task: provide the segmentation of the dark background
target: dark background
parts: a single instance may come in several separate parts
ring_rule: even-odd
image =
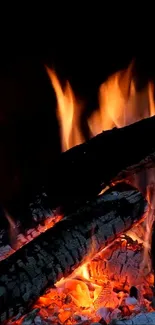
[[[0,144],[1,155],[0,164],[0,201],[3,206],[8,208],[17,205],[21,199],[28,200],[32,193],[43,183],[48,181],[48,170],[52,168],[52,163],[60,153],[60,146],[58,125],[55,114],[56,101],[55,96],[44,67],[45,64],[55,68],[62,82],[68,78],[76,94],[85,101],[88,112],[97,106],[97,95],[99,85],[112,73],[120,69],[126,68],[133,58],[135,59],[135,65],[137,73],[141,80],[154,79],[155,73],[155,66],[154,53],[153,49],[148,47],[146,38],[146,44],[144,39],[136,46],[134,46],[132,36],[125,38],[116,33],[111,36],[109,44],[109,34],[107,40],[103,38],[98,41],[94,36],[90,34],[90,39],[85,38],[81,42],[81,38],[69,39],[62,37],[63,42],[52,42],[52,40],[32,53],[30,46],[26,50],[19,54],[15,54],[13,50],[6,55],[2,55],[0,59],[0,133],[1,131]]]

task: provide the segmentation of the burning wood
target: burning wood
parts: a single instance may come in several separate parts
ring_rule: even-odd
[[[19,320],[17,325],[24,324],[29,320],[29,324],[39,322],[44,325],[44,321],[51,322],[55,324],[83,324],[86,322],[90,325],[94,322],[101,324],[115,322],[119,320],[124,321],[128,319],[132,319],[137,313],[149,311],[152,318],[152,311],[151,302],[146,299],[145,296],[152,296],[153,294],[149,287],[154,283],[148,268],[145,273],[141,272],[141,264],[143,260],[143,245],[138,243],[127,236],[118,239],[108,248],[99,253],[97,257],[84,264],[74,271],[71,276],[57,283],[55,288],[49,289],[45,295],[40,297],[29,314]],[[137,287],[133,286],[137,280]],[[122,267],[120,269],[120,263]],[[136,273],[134,277],[132,275]]]
[[[51,212],[52,209],[61,207],[63,208],[67,207],[67,211],[71,212],[88,200],[90,200],[108,185],[116,183],[117,181],[128,180],[129,176],[151,167],[155,165],[155,145],[154,141],[155,117],[149,118],[125,127],[118,129],[113,129],[102,133],[91,139],[87,142],[73,148],[61,154],[58,160],[55,161],[54,165],[50,167],[48,174],[48,184],[45,189],[48,199],[48,208]],[[21,206],[21,211],[18,211],[20,217],[24,213],[25,219],[29,219],[37,216],[35,205],[32,201],[29,206],[25,207]],[[146,134],[148,138],[147,145],[138,145],[141,143],[146,143]],[[47,209],[42,201],[44,213]]]
[[[90,198],[99,193],[103,188],[117,180],[121,180],[138,171],[147,168],[155,164],[155,146],[153,141],[155,118],[145,119],[155,114],[155,108],[153,92],[155,88],[151,82],[138,92],[136,89],[136,83],[134,79],[133,70],[134,64],[132,63],[127,70],[118,72],[111,76],[100,86],[99,93],[99,108],[85,121],[90,132],[87,139],[84,136],[81,126],[81,120],[83,109],[75,95],[68,81],[63,89],[54,71],[46,68],[56,95],[57,103],[57,116],[59,121],[62,151],[70,150],[62,154],[59,160],[55,164],[54,169],[49,171],[48,175],[51,175],[51,180],[48,191],[51,197],[52,206],[61,206],[68,205],[71,209],[70,198],[72,197],[73,208],[75,203],[80,204]],[[92,136],[98,135],[85,143],[83,143]],[[140,143],[148,143],[140,147]],[[119,129],[112,129],[117,126]],[[135,123],[140,120],[142,121]]]
[[[57,207],[64,208],[65,216],[60,222],[61,216],[55,215],[54,222],[60,221],[53,228],[49,229],[30,242],[32,238],[28,237],[28,243],[6,259],[0,263],[1,272],[0,277],[0,320],[3,322],[19,312],[20,316],[39,297],[33,310],[26,316],[18,320],[14,318],[15,324],[45,324],[45,320],[57,324],[89,324],[93,322],[117,324],[130,324],[131,317],[133,324],[154,322],[154,294],[150,286],[154,284],[154,279],[150,269],[149,256],[145,254],[145,247],[148,254],[148,241],[154,217],[154,208],[150,199],[148,208],[143,197],[139,192],[129,185],[119,184],[96,198],[96,196],[108,186],[124,180],[133,184],[135,174],[155,166],[155,147],[154,140],[155,117],[146,118],[155,114],[155,106],[153,96],[154,88],[152,82],[138,97],[132,75],[131,65],[127,71],[118,73],[108,79],[105,84],[101,85],[99,96],[100,105],[99,110],[92,114],[87,121],[89,134],[87,143],[80,129],[80,115],[82,110],[69,84],[63,90],[55,74],[48,69],[48,73],[51,79],[57,97],[57,115],[60,125],[62,151],[66,151],[55,162],[48,174],[48,180],[44,185],[45,190],[48,194],[44,203],[39,203],[39,220],[41,207],[41,220],[46,211]],[[24,216],[30,212],[32,216],[37,210],[34,203],[24,207]],[[146,222],[135,231],[133,226],[143,220],[143,216],[147,209],[148,217]],[[150,311],[149,315],[135,316],[137,313]],[[46,288],[52,287],[44,296],[40,297]],[[36,237],[39,233],[35,233],[31,237]],[[138,241],[131,239],[137,237]],[[146,136],[148,140],[146,146]]]
[[[106,131],[89,140],[88,142],[75,147],[64,153],[62,153],[60,159],[56,163],[54,170],[54,176],[52,173],[52,187],[49,191],[51,199],[51,203],[53,206],[69,205],[70,198],[72,198],[72,204],[89,199],[100,192],[105,186],[117,181],[124,179],[137,172],[155,165],[155,145],[153,140],[154,136],[155,122],[155,117],[152,117],[122,128]],[[146,143],[146,133],[149,140],[146,146],[139,146],[140,143]]]
[[[50,196],[45,203],[45,199],[38,202],[30,203],[27,213],[32,216],[32,220],[31,225],[28,230],[31,234],[31,228],[38,226],[34,219],[43,221],[48,214],[53,214],[52,208],[60,206],[67,206],[71,211],[75,210],[76,204],[80,205],[84,201],[91,198],[98,193],[108,184],[126,179],[133,183],[133,181],[130,176],[141,170],[145,170],[155,164],[155,147],[152,140],[148,141],[146,148],[143,146],[136,150],[138,143],[145,141],[146,133],[150,139],[153,139],[155,121],[155,117],[150,118],[120,129],[106,131],[92,139],[88,141],[88,143],[75,147],[64,153],[60,156],[60,160],[56,162],[56,165],[54,169],[56,177],[52,175],[52,189],[51,188],[47,190]],[[1,229],[2,236],[7,238],[8,236],[7,231],[2,231]],[[103,156],[101,148],[104,148],[105,155]],[[90,170],[96,170],[90,175]],[[25,238],[21,237],[23,241],[26,242]],[[22,216],[23,211],[19,212]],[[136,152],[133,156],[132,152]],[[113,162],[115,158],[115,164]]]
[[[90,246],[93,241],[95,243],[93,251],[93,255],[100,251],[114,240],[121,234],[129,229],[132,225],[141,220],[146,209],[146,202],[142,196],[138,191],[127,185],[119,185],[98,197],[93,201],[89,202],[74,213],[65,217],[58,223],[53,228],[49,229],[31,242],[24,246],[5,260],[1,262],[0,266],[1,270],[0,279],[0,305],[1,321],[4,321],[20,311],[31,305],[34,300],[39,297],[45,288],[50,285],[54,285],[60,279],[67,276],[84,261],[84,258],[90,254]]]
[[[89,134],[87,138],[83,135],[80,122],[80,118],[83,110],[75,96],[69,84],[63,89],[56,75],[48,69],[48,73],[56,93],[57,105],[57,114],[60,125],[60,131],[62,147],[62,151],[68,150],[60,155],[58,159],[54,158],[53,166],[51,163],[47,173],[48,177],[45,182],[45,190],[49,197],[48,204],[50,209],[68,206],[71,212],[86,201],[91,199],[108,185],[127,178],[135,173],[155,165],[155,152],[154,135],[155,117],[146,118],[155,114],[155,108],[153,94],[154,88],[152,83],[147,84],[145,89],[137,92],[132,72],[132,64],[128,70],[116,73],[112,76],[100,87],[99,96],[100,107],[89,119],[85,121],[89,130]],[[32,214],[32,210],[25,203],[25,199],[24,202],[19,209],[18,213],[20,219],[24,212],[23,219],[28,220]],[[100,133],[103,129],[105,131]],[[95,135],[93,139],[90,138]]]

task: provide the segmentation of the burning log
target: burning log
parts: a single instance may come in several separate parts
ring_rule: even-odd
[[[21,191],[16,203],[13,200],[13,207],[8,207],[10,215],[17,220],[22,220],[22,224],[29,223],[28,227],[31,227],[32,220],[37,219],[37,220],[44,219],[44,215],[56,208],[64,208],[64,211],[68,213],[72,212],[78,207],[83,204],[88,200],[90,200],[108,185],[112,184],[117,181],[123,180],[135,173],[155,165],[155,145],[154,141],[155,117],[151,117],[119,129],[115,128],[111,130],[105,131],[85,143],[74,147],[60,155],[59,159],[54,159],[47,172],[46,180],[38,193],[38,188],[29,189],[29,198],[25,201],[25,191]]]
[[[0,262],[0,321],[2,322],[16,314],[20,311],[24,312],[47,287],[54,284],[63,277],[67,276],[83,262],[84,258],[89,254],[92,242],[94,243],[93,248],[93,254],[95,254],[112,242],[122,233],[126,231],[136,223],[140,221],[146,209],[146,202],[141,193],[130,186],[121,184],[109,190],[104,194],[89,202],[70,215],[65,217],[52,228],[48,230],[20,249],[6,259]]]
[[[91,198],[102,190],[103,188],[117,180],[121,180],[138,171],[155,165],[155,144],[154,139],[155,121],[155,117],[151,117],[140,121],[128,126],[119,129],[115,128],[111,130],[105,131],[91,139],[87,142],[72,148],[69,150],[61,154],[59,161],[56,161],[54,169],[53,167],[48,174],[48,193],[50,193],[51,203],[52,207],[66,205],[66,202],[74,204]]]

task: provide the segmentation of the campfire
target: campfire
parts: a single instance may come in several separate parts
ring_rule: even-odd
[[[63,88],[54,70],[46,68],[57,98],[57,116],[60,127],[62,153],[55,163],[55,170],[60,171],[53,180],[53,194],[48,198],[50,205],[48,212],[44,205],[48,195],[45,189],[29,207],[33,217],[33,227],[22,232],[20,222],[14,222],[11,216],[6,213],[9,225],[8,231],[10,239],[7,243],[5,230],[1,230],[0,273],[0,317],[1,323],[13,324],[64,324],[69,325],[76,324],[87,325],[95,323],[116,325],[131,324],[155,324],[154,254],[153,249],[154,238],[155,192],[155,144],[154,140],[155,116],[154,85],[151,81],[142,89],[138,90],[133,74],[133,62],[127,70],[118,72],[111,76],[99,87],[99,106],[86,120],[89,140],[82,131],[81,121],[85,107],[76,97],[68,81]],[[71,210],[65,209],[69,201],[71,205]]]

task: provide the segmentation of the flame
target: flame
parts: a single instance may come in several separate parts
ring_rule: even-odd
[[[57,102],[57,117],[59,121],[60,125],[61,139],[62,151],[65,151],[72,147],[81,143],[84,142],[84,138],[81,131],[80,126],[80,122],[81,110],[82,108],[80,104],[76,98],[70,84],[67,80],[64,90],[63,90],[55,72],[47,68],[47,71],[54,89],[56,94]]]
[[[151,235],[153,223],[155,219],[155,183],[152,182],[151,181],[147,187],[147,189],[146,198],[149,204],[149,208],[147,212],[147,215],[145,221],[145,231],[144,242],[148,244],[144,246],[144,258],[141,267],[141,271],[145,272],[144,271],[145,267],[149,267],[149,271],[151,271],[152,267],[150,256],[149,251],[150,253],[151,243]],[[151,173],[148,175],[153,177],[151,178],[153,181],[155,170],[153,170],[154,172],[152,175],[152,170],[151,168]],[[149,181],[149,176],[148,179]]]
[[[135,82],[132,75],[132,63],[127,70],[118,72],[109,77],[107,81],[100,86],[99,93],[99,109],[94,112],[90,117],[88,122],[92,135],[94,136],[104,130],[110,129],[114,127],[122,127],[133,123],[144,118],[155,115],[154,88],[153,82],[149,82],[141,91],[137,91],[136,88]]]
[[[151,237],[153,223],[155,219],[155,168],[148,168],[150,169],[140,171],[140,172],[136,174],[131,178],[130,183],[135,187],[141,192],[142,192],[146,199],[149,205],[149,207],[145,215],[145,219],[143,223],[137,227],[131,228],[127,233],[133,240],[137,240],[138,242],[143,244],[144,250],[144,257],[143,261],[141,265],[141,272],[145,272],[145,267],[150,269],[149,270],[153,269],[152,268],[150,256],[151,242],[152,235]]]
[[[16,224],[12,217],[8,214],[6,210],[5,211],[5,215],[8,221],[9,225],[9,234],[10,242],[12,247],[16,248],[18,247],[17,244],[18,229]]]
[[[110,129],[114,127],[122,127],[147,117],[155,115],[154,86],[153,82],[149,82],[143,89],[139,90],[136,89],[136,83],[133,76],[133,69],[134,63],[132,62],[126,70],[117,72],[110,76],[99,88],[99,108],[95,110],[87,120],[86,122],[93,137],[104,130]],[[57,116],[60,126],[60,132],[62,151],[66,151],[70,148],[83,142],[86,140],[82,131],[80,123],[83,107],[74,94],[69,82],[67,81],[63,90],[59,80],[55,72],[47,67],[47,72],[55,92],[57,101]]]
[[[59,320],[64,323],[74,324],[80,321],[79,316],[84,321],[95,322],[99,322],[102,317],[106,317],[108,323],[116,316],[115,311],[120,313],[119,307],[129,308],[134,314],[136,308],[132,304],[134,298],[129,297],[129,291],[132,286],[136,285],[140,295],[145,294],[151,295],[151,291],[150,287],[153,282],[152,274],[148,272],[145,274],[139,272],[139,279],[132,273],[131,266],[138,270],[140,261],[135,254],[138,250],[142,255],[142,246],[133,241],[128,237],[125,238],[118,239],[109,247],[98,254],[91,260],[91,258],[88,263],[83,263],[73,275],[56,284],[55,288],[49,290],[44,296],[40,297],[33,308],[40,309],[38,313],[43,320],[49,318],[54,324]],[[143,297],[139,296],[137,303],[137,305],[144,307],[145,303]],[[125,273],[121,271],[120,264],[116,262],[120,258]],[[128,296],[130,302],[129,306],[124,302]],[[150,302],[147,307],[147,311],[152,311],[149,309]],[[114,289],[119,288],[118,294]],[[107,311],[109,315],[105,316]],[[121,253],[122,257],[118,257]],[[140,308],[137,312],[141,312]],[[144,287],[141,288],[141,283]],[[104,265],[106,270],[104,272]],[[140,287],[138,287],[139,282],[140,283]]]

